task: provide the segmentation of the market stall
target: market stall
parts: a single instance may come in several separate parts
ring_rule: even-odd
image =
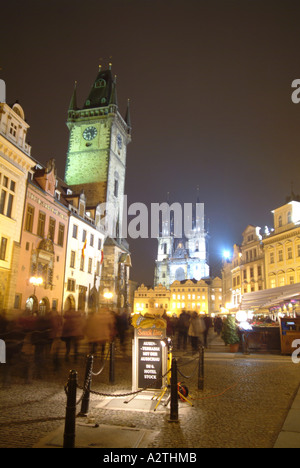
[[[256,320],[250,324],[252,328],[245,331],[247,338],[246,336],[247,341],[248,351],[267,352],[280,352],[280,327],[278,322],[273,322],[269,323],[262,320]]]
[[[247,330],[248,350],[257,350],[271,352],[280,352],[283,354],[291,354],[294,349],[291,345],[295,339],[300,339],[300,284],[282,287],[245,294],[241,306],[243,312],[251,313],[251,330]]]
[[[293,342],[300,339],[300,318],[283,317],[280,321],[280,328],[281,350],[282,354],[292,354],[297,346],[293,346]]]

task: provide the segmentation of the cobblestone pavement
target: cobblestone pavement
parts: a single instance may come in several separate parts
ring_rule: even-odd
[[[98,407],[104,397],[92,394],[90,402],[90,411],[98,423],[159,431],[158,436],[153,439],[150,448],[271,448],[274,444],[300,384],[299,366],[293,363],[289,357],[267,355],[235,356],[209,349],[205,355],[205,382],[203,392],[197,389],[196,359],[189,353],[174,352],[178,359],[178,368],[186,376],[193,376],[189,379],[181,377],[188,387],[193,407],[184,402],[179,405],[179,423],[168,423],[169,410],[163,413],[110,410]],[[64,385],[67,381],[70,369],[75,369],[78,373],[78,383],[82,385],[85,373],[86,355],[82,354],[75,363],[73,356],[68,363],[60,356],[60,369],[54,370],[50,355],[38,379],[34,374],[27,384],[24,377],[26,365],[30,359],[14,362],[10,385],[3,385],[5,364],[0,366],[0,448],[31,447],[48,434],[64,424],[66,400]],[[127,349],[127,356],[117,351],[115,362],[115,385],[109,384],[109,366],[107,361],[102,373],[98,377],[93,377],[92,390],[114,394],[131,392],[131,356]],[[94,357],[94,373],[101,367],[100,358]],[[78,391],[78,399],[82,391]]]

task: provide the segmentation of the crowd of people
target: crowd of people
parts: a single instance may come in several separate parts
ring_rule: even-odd
[[[120,350],[124,352],[125,339],[129,324],[126,312],[116,312],[105,308],[97,312],[91,312],[87,315],[72,309],[67,311],[62,315],[54,310],[44,314],[23,313],[13,320],[8,320],[4,315],[0,315],[0,338],[5,342],[6,352],[6,362],[9,366],[3,366],[7,369],[16,357],[33,356],[36,377],[40,376],[44,366],[51,356],[55,369],[59,368],[61,355],[65,355],[65,360],[69,360],[71,352],[75,362],[79,355],[80,346],[84,340],[90,353],[95,355],[98,350],[103,358],[106,344],[118,339],[120,346]]]
[[[30,356],[33,360],[35,371],[35,375],[38,379],[43,372],[43,368],[51,357],[54,369],[58,369],[61,363],[62,355],[68,362],[71,353],[76,363],[83,341],[86,345],[85,351],[94,355],[98,352],[102,359],[105,357],[105,351],[108,343],[118,340],[119,348],[122,353],[126,354],[126,336],[130,326],[130,320],[126,312],[104,309],[86,314],[72,309],[67,311],[63,315],[54,310],[44,314],[34,314],[25,312],[13,320],[8,320],[0,313],[0,339],[4,340],[6,347],[6,362],[9,366],[3,366],[6,370],[16,357]],[[223,322],[221,317],[200,316],[195,312],[182,311],[179,317],[175,316],[169,317],[165,312],[162,318],[166,319],[167,325],[166,335],[172,338],[175,349],[187,351],[191,347],[193,354],[198,351],[199,345],[208,346],[209,331],[213,328],[217,335],[221,334]]]
[[[167,336],[171,337],[175,343],[177,349],[186,351],[189,343],[193,353],[197,352],[200,346],[208,347],[208,337],[210,329],[214,328],[214,331],[219,337],[222,331],[223,323],[222,318],[218,316],[213,318],[207,315],[202,316],[195,312],[191,312],[183,310],[178,318],[175,314],[170,318],[165,312],[163,316],[167,323]]]

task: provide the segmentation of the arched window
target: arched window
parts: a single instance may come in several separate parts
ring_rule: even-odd
[[[106,87],[106,81],[103,79],[101,79],[95,82],[95,88],[102,88]]]

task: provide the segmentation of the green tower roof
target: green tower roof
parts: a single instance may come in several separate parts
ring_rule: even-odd
[[[110,67],[108,70],[102,70],[100,69],[92,87],[88,97],[84,104],[83,109],[97,108],[101,107],[105,107],[112,103],[112,100],[115,100],[116,93],[114,80]],[[117,101],[113,103],[117,105]]]

